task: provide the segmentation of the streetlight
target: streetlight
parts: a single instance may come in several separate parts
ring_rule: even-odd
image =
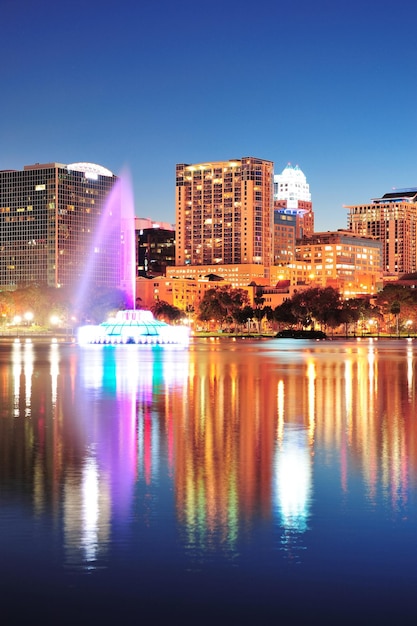
[[[411,327],[413,322],[411,321],[413,320],[407,320],[406,325],[408,336],[409,337],[410,337]]]
[[[53,315],[50,317],[50,321],[53,326],[57,326],[59,322],[60,321],[58,316],[57,315]]]
[[[32,323],[34,316],[32,312],[29,311],[24,314],[24,318],[26,322],[26,326],[27,324],[28,326]]]

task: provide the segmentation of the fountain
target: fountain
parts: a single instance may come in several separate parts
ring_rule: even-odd
[[[120,230],[121,240],[120,266],[121,288],[126,292],[129,309],[118,312],[115,317],[98,325],[88,325],[78,328],[78,341],[79,345],[92,344],[171,344],[188,345],[190,332],[188,326],[173,326],[159,320],[155,319],[151,311],[136,309],[136,253],[134,219],[134,206],[130,176],[125,172],[117,182],[113,191],[110,195],[103,214],[103,218],[98,230],[96,238],[101,242],[105,235],[107,220],[106,216],[113,213],[113,203],[120,202],[121,210]],[[80,291],[81,295],[85,294],[88,277],[88,273]]]
[[[189,339],[189,329],[185,326],[172,326],[154,318],[153,314],[147,310],[126,310],[117,312],[116,317],[95,326],[84,326],[79,329],[78,340],[80,344],[151,344],[155,345],[170,344],[188,345]]]

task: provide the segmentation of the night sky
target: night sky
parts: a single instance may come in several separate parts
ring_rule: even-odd
[[[128,170],[133,181],[136,215],[166,222],[175,222],[175,164],[222,160],[251,156],[272,160],[279,174],[288,162],[300,165],[310,185],[317,230],[345,228],[347,212],[343,205],[364,203],[395,188],[417,186],[417,46],[414,34],[417,6],[414,0],[286,1],[241,2],[223,1],[192,2],[188,0],[108,1],[0,0],[0,169],[20,169],[34,163],[88,161],[98,163],[118,174]]]

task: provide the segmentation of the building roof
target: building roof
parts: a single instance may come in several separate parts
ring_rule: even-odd
[[[417,188],[407,188],[403,189],[396,189],[383,195],[382,198],[374,200],[377,202],[386,201],[394,201],[392,202],[398,201],[417,202]]]

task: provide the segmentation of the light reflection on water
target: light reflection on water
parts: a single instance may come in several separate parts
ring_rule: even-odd
[[[18,344],[0,346],[1,389],[0,485],[6,495],[0,501],[7,509],[12,501],[25,505],[25,520],[40,519],[51,530],[62,528],[63,566],[76,571],[112,570],[115,554],[129,553],[130,566],[141,570],[157,560],[160,566],[176,563],[180,571],[202,571],[208,565],[222,569],[226,561],[243,570],[247,567],[262,580],[266,572],[278,577],[285,563],[314,569],[317,577],[325,576],[313,555],[320,544],[320,556],[331,570],[334,556],[326,544],[336,528],[343,528],[347,547],[355,540],[347,520],[362,533],[372,523],[385,548],[389,536],[407,523],[406,535],[415,549],[417,444],[416,408],[416,342],[412,340],[338,342],[256,341],[238,342],[225,339],[219,342],[201,341],[184,350],[176,347],[124,346],[115,347]],[[362,547],[356,554],[355,568],[368,568],[370,576],[376,574]],[[393,573],[417,577],[403,560],[392,564]],[[349,562],[352,553],[341,553],[338,558]]]

